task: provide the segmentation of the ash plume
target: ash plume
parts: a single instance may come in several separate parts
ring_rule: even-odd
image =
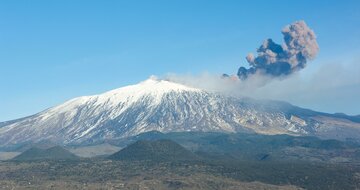
[[[297,21],[283,28],[282,33],[284,37],[284,44],[280,45],[276,43],[271,39],[265,40],[261,46],[257,50],[257,56],[250,53],[246,58],[251,68],[240,67],[237,74],[238,77],[243,80],[247,79],[248,77],[257,73],[263,75],[268,75],[274,77],[281,77],[289,75],[304,68],[308,60],[314,59],[319,50],[315,33],[308,27],[304,21]]]

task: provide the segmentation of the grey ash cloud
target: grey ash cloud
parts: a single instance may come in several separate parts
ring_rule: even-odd
[[[240,67],[237,74],[240,79],[245,80],[250,76],[256,74],[268,75],[274,77],[281,77],[289,75],[299,70],[303,69],[306,65],[308,60],[314,59],[319,50],[319,48],[314,31],[310,29],[304,21],[298,21],[283,27],[282,33],[284,37],[284,42],[282,46],[276,43],[271,39],[265,40],[261,46],[257,50],[257,55],[249,53],[246,58],[251,68]]]

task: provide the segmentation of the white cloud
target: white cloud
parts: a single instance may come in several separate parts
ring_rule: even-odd
[[[260,99],[267,99],[287,101],[296,105],[313,109],[320,111],[331,112],[344,112],[348,114],[360,114],[360,65],[354,62],[350,64],[324,64],[313,72],[311,74],[307,73],[303,74],[300,72],[287,77],[286,79],[281,80],[261,75],[255,75],[244,81],[239,80],[235,81],[228,79],[221,79],[218,75],[214,75],[209,73],[204,73],[196,76],[191,74],[183,75],[169,74],[165,77],[170,80],[196,87],[218,92],[226,93],[237,96],[245,96]]]

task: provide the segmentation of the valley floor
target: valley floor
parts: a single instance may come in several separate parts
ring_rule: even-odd
[[[78,161],[54,161],[20,162],[9,161],[5,162],[0,162],[0,189],[140,189],[152,189],[156,190],[167,189],[285,189],[360,189],[360,164],[323,164],[305,163],[271,162],[229,161],[165,162],[157,163],[149,161],[117,161],[97,159],[85,159]]]

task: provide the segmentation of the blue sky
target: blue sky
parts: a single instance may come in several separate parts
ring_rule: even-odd
[[[236,73],[239,66],[248,66],[244,57],[250,52],[254,52],[264,39],[271,37],[275,42],[282,43],[281,28],[297,20],[304,20],[317,33],[320,52],[316,60],[310,63],[307,68],[301,71],[305,75],[330,63],[347,65],[351,68],[353,64],[360,64],[360,1],[312,1],[308,0],[298,1],[203,1],[199,0],[149,1],[69,1],[63,0],[45,1],[17,1],[5,0],[0,2],[0,122],[33,114],[78,96],[95,94],[144,80],[151,75],[163,76],[168,73],[195,74],[206,72],[217,74],[228,73]],[[343,90],[347,95],[345,99],[335,103],[333,98],[325,98],[316,105],[311,101],[293,101],[299,105],[323,111],[334,112],[338,111],[350,114],[360,114],[360,109],[353,105],[360,105],[359,94],[360,81],[355,81],[350,90]]]

